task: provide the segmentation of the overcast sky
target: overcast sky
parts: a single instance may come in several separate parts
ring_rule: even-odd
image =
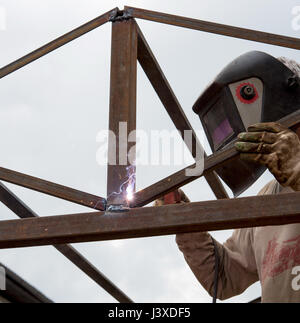
[[[99,145],[96,140],[98,132],[108,128],[110,51],[111,22],[99,28],[0,80],[0,135],[0,166],[8,168],[106,197],[106,166],[96,163],[96,155]],[[258,0],[230,1],[214,0],[199,1],[155,0],[148,1],[44,0],[0,0],[0,40],[1,44],[0,67],[5,65],[78,26],[117,6],[121,9],[126,5],[296,37],[300,37],[300,30],[292,29],[292,9],[300,1]],[[73,245],[130,297],[137,302],[211,302],[211,298],[196,280],[185,262],[174,241],[174,236],[79,244]],[[215,35],[146,21],[137,20],[194,129],[201,131],[199,119],[191,110],[194,101],[205,87],[227,63],[239,55],[251,50],[261,50],[276,56],[285,56],[300,61],[299,53],[293,50]],[[114,302],[113,298],[99,287],[53,248],[43,247],[0,250],[0,261],[40,290],[55,302]],[[138,71],[137,128],[147,130],[174,130],[172,123],[140,67]],[[90,211],[86,208],[8,184],[10,188],[41,216]],[[183,165],[165,166],[142,166],[137,168],[137,189],[141,189],[180,169]],[[202,178],[183,188],[192,201],[212,200],[214,196],[206,182]],[[246,302],[260,296],[260,287],[257,282],[244,293],[226,302]],[[255,195],[272,177],[267,171],[244,195]],[[211,233],[219,242],[223,242],[231,235],[232,230]],[[0,219],[12,219],[17,217],[1,204],[0,209]],[[211,152],[206,140],[201,139],[206,151]]]

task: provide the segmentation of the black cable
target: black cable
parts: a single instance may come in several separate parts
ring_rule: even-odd
[[[213,298],[212,302],[215,303],[216,303],[217,297],[218,286],[219,272],[219,257],[218,248],[215,240],[212,237],[212,241],[214,246],[215,264],[214,279],[214,285]]]

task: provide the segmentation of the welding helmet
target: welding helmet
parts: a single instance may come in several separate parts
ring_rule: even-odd
[[[257,51],[251,51],[240,56],[227,65],[215,79],[198,98],[193,107],[194,112],[198,114],[213,152],[219,151],[234,140],[240,132],[244,132],[250,125],[261,122],[274,122],[300,108],[300,81],[298,75],[277,59],[265,53]],[[217,173],[230,188],[236,197],[254,183],[267,168],[237,159],[228,162],[216,170]]]

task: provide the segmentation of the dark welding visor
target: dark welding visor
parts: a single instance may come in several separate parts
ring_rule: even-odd
[[[263,52],[253,51],[240,56],[228,65],[222,71],[197,100],[193,107],[194,112],[198,114],[213,152],[220,150],[234,140],[240,132],[244,132],[251,125],[260,122],[267,122],[276,121],[300,108],[300,89],[298,77],[287,67],[277,59]],[[238,160],[229,162],[217,169],[218,174],[232,190],[235,196],[239,195],[256,181],[265,170],[265,167]]]

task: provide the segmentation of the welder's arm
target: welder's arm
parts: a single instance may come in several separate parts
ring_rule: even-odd
[[[258,280],[258,278],[251,241],[252,229],[236,229],[233,234],[223,245],[215,241],[215,244],[218,249],[219,259],[218,285],[217,294],[218,299],[223,300],[240,294],[248,287]],[[193,233],[177,234],[176,239],[179,248],[183,253],[185,259],[193,273],[200,283],[212,297],[214,293],[215,269],[216,264],[215,257],[215,248],[209,233],[205,232]]]
[[[298,135],[294,132],[277,123],[269,122],[271,123],[260,123],[253,125],[248,128],[248,132],[245,132],[238,135],[238,141],[235,145],[236,149],[240,152],[240,159],[251,162],[256,162],[266,166],[282,186],[288,186],[296,191],[300,191],[300,141]]]
[[[256,270],[251,241],[251,230],[243,229],[241,230],[236,230],[230,239],[223,245],[215,241],[215,244],[218,249],[219,259],[219,273],[217,299],[225,299],[239,294],[258,279]],[[215,250],[212,238],[210,234],[206,232],[177,234],[176,239],[179,248],[183,253],[185,260],[200,283],[208,292],[212,297],[214,292],[215,258]],[[180,202],[178,198],[176,199],[172,198],[172,194],[160,199],[155,202],[156,206]],[[188,202],[190,201],[185,197],[181,202]]]

